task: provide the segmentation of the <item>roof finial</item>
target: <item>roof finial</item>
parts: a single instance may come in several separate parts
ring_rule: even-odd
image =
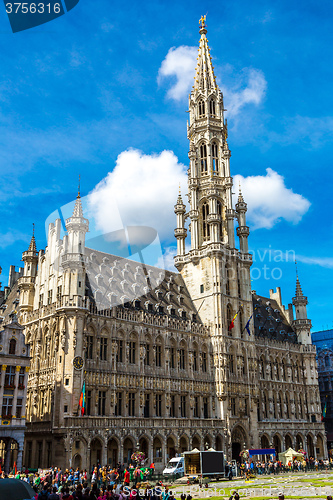
[[[181,183],[179,183],[179,195],[181,195]]]
[[[203,16],[202,15],[199,21],[200,28],[206,28],[206,22],[205,24],[206,19],[206,15]]]
[[[32,235],[34,238],[35,232],[35,223],[31,224],[33,225],[33,231]]]
[[[79,176],[78,191],[78,193],[77,198],[80,198],[80,174]]]
[[[296,272],[296,276],[298,279],[298,271],[297,264],[297,260],[295,259]]]

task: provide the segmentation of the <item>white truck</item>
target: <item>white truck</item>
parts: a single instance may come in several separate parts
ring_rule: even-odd
[[[173,476],[176,478],[183,477],[184,475],[184,457],[175,457],[169,460],[169,462],[163,471],[163,475],[166,476]]]
[[[205,451],[200,451],[195,449],[191,451],[183,453],[184,457],[184,463],[185,475],[191,480],[201,480],[205,478],[225,478],[225,459],[223,451],[216,451],[212,449]]]

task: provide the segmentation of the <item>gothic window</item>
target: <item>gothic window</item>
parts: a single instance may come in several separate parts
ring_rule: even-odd
[[[204,117],[205,113],[205,104],[203,100],[200,100],[198,104],[199,118],[200,118]]]
[[[202,144],[200,147],[200,151],[201,167],[201,173],[203,174],[207,174],[207,148],[206,144]]]
[[[179,351],[179,367],[181,370],[185,370],[185,350],[182,346]]]
[[[129,363],[134,364],[135,364],[136,360],[136,342],[132,341],[130,341],[129,344]]]
[[[130,392],[128,396],[128,415],[131,416],[135,416],[135,394],[134,392]]]
[[[218,151],[218,147],[217,143],[213,142],[211,147],[212,151],[213,173],[217,173],[219,172],[219,168]]]
[[[195,348],[193,352],[193,371],[197,371],[198,369],[198,354],[196,348]]]
[[[290,419],[289,403],[289,399],[287,393],[285,396],[285,418]]]
[[[156,415],[157,417],[161,417],[162,415],[162,395],[160,394],[156,394],[155,401],[156,411]]]
[[[260,361],[261,374],[261,378],[264,379],[265,379],[265,366],[264,361],[262,358]]]
[[[275,416],[277,415],[276,410],[276,399],[273,398],[273,417],[274,419],[278,418]]]
[[[210,237],[210,228],[208,223],[207,220],[209,213],[209,207],[208,203],[204,203],[202,207],[202,221],[203,237],[203,241],[208,241]]]
[[[222,240],[223,233],[222,220],[222,206],[221,202],[218,201],[217,204],[217,212],[220,218],[220,222],[221,221],[219,225],[220,233],[220,240]]]
[[[175,395],[171,395],[170,404],[170,417],[175,417],[176,415],[176,399]]]
[[[105,415],[106,403],[106,391],[99,391],[98,400],[98,415],[103,416]]]
[[[215,116],[216,114],[216,104],[214,99],[211,99],[209,102],[209,108],[210,114],[211,116]]]
[[[232,397],[231,400],[231,414],[232,416],[236,416],[236,398]]]
[[[194,401],[194,417],[197,418],[199,417],[199,397],[197,396],[195,396]]]
[[[145,418],[149,418],[150,416],[150,394],[148,393],[146,394],[145,395],[145,399],[144,412],[144,416]]]
[[[232,336],[232,329],[230,329],[231,324],[233,319],[233,312],[231,304],[228,304],[227,307],[227,321],[228,335],[231,336]]]
[[[208,418],[208,399],[209,398],[205,397],[203,399],[203,414],[204,418]]]
[[[85,354],[86,359],[92,359],[93,357],[93,336],[87,336],[87,346]]]
[[[243,310],[244,309],[240,308],[238,316],[239,319],[240,331],[241,338],[243,338],[244,334],[244,324],[243,318],[244,320]]]
[[[9,354],[15,354],[16,348],[16,341],[15,339],[11,339],[9,343]]]
[[[184,418],[186,417],[186,396],[181,396],[180,407],[180,411],[181,415],[180,416]]]
[[[87,416],[91,415],[92,401],[92,391],[90,390],[87,391],[86,400],[86,410],[85,412]]]
[[[170,368],[175,369],[176,367],[176,350],[173,344],[170,349]]]
[[[328,355],[326,355],[324,359],[325,361],[325,367],[329,367],[330,365],[330,359]]]
[[[204,352],[202,352],[202,372],[207,372],[207,354],[204,350]]]
[[[229,267],[226,266],[226,270],[225,268],[226,274],[226,295],[229,295],[230,297],[230,271]]]
[[[162,365],[162,360],[161,362],[162,356],[162,347],[159,343],[157,346],[156,344],[156,365],[157,367],[161,367]]]
[[[100,359],[103,360],[107,360],[107,338],[105,337],[101,337],[100,342]]]
[[[116,416],[121,416],[122,414],[122,392],[117,392],[116,395],[115,415]]]

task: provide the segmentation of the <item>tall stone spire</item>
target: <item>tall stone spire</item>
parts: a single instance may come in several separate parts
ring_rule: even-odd
[[[212,64],[212,61],[208,44],[208,41],[206,37],[207,31],[205,22],[206,16],[202,16],[199,22],[201,26],[199,32],[201,36],[199,44],[196,72],[194,79],[195,81],[194,85],[194,89],[198,91],[207,91],[216,90],[216,78],[214,74],[214,68]]]
[[[33,232],[30,243],[28,250],[28,252],[32,252],[32,253],[36,254],[37,250],[35,238],[34,234],[35,228],[34,222],[33,224]]]

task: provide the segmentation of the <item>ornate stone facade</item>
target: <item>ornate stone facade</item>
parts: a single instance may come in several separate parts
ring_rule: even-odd
[[[69,465],[90,468],[96,462],[114,464],[118,461],[128,461],[132,452],[138,447],[161,469],[169,458],[187,449],[211,447],[226,451],[228,458],[238,458],[242,448],[275,447],[279,452],[289,446],[307,448],[309,455],[326,455],[324,427],[320,420],[320,405],[314,347],[311,343],[310,331],[311,323],[306,316],[307,299],[303,296],[298,279],[293,306],[283,307],[279,288],[267,298],[257,296],[251,289],[250,270],[252,259],[248,249],[249,228],[246,224],[247,206],[240,191],[235,210],[232,204],[232,178],[230,174],[230,155],[222,92],[217,88],[206,37],[206,27],[202,22],[198,61],[194,86],[189,99],[190,122],[188,126],[190,168],[188,180],[190,209],[188,214],[180,194],[175,206],[177,250],[175,261],[179,274],[143,265],[86,247],[85,238],[90,223],[83,215],[80,195],[76,201],[72,217],[66,220],[66,235],[61,239],[61,220],[50,223],[46,250],[38,253],[31,247],[23,254],[24,272],[18,282],[20,321],[25,327],[26,341],[30,345],[32,358],[27,405],[28,431],[26,439],[26,460],[32,456],[30,466]],[[84,380],[86,389],[86,413],[80,416],[79,401]],[[186,219],[190,220],[191,250],[186,252]],[[236,219],[240,250],[236,249],[234,223]]]

